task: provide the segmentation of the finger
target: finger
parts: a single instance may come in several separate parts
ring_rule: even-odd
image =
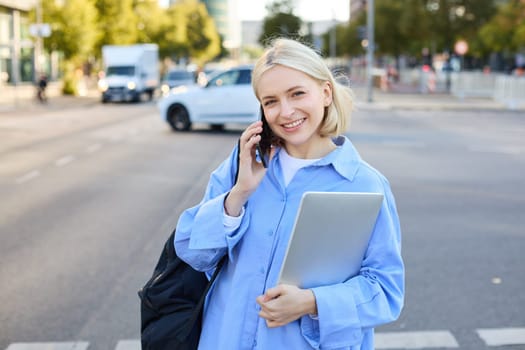
[[[274,320],[266,320],[267,327],[270,328],[276,328],[281,326],[285,324],[286,323],[276,321]]]
[[[279,284],[278,286],[271,288],[266,291],[264,295],[264,300],[267,301],[274,299],[278,297],[283,294],[283,289]]]

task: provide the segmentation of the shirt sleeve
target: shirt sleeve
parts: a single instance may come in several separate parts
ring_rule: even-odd
[[[227,253],[231,254],[233,249],[245,232],[249,222],[245,214],[239,218],[240,222],[234,223],[235,228],[225,224],[224,201],[226,196],[233,186],[237,165],[236,159],[238,151],[236,147],[228,158],[211,174],[204,196],[199,204],[184,211],[179,218],[177,225],[177,232],[175,236],[175,248],[178,256],[198,271],[208,271],[214,268],[222,256]]]
[[[362,343],[363,330],[393,321],[398,318],[403,305],[404,287],[404,268],[401,253],[401,235],[399,221],[393,197],[388,186],[385,195],[385,199],[379,214],[360,273],[356,276],[343,283],[329,286],[325,286],[312,289],[316,298],[318,313],[318,321],[306,315],[300,319],[302,335],[313,347],[332,349],[352,346]]]

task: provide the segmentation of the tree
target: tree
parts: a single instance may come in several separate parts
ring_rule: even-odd
[[[164,57],[170,57],[175,61],[182,59],[195,61],[195,63],[201,67],[204,63],[213,59],[221,53],[221,41],[213,20],[208,14],[205,5],[195,0],[184,0],[176,3],[167,10],[168,24],[164,29],[165,40],[161,44],[161,55]]]
[[[99,54],[103,45],[117,44],[115,45],[134,44],[138,42],[138,19],[134,12],[133,5],[133,0],[95,0],[99,16],[98,19],[99,29],[102,34],[96,48]]]
[[[416,0],[408,0],[409,2],[402,10],[399,19],[399,30],[402,36],[402,41],[400,45],[402,49],[401,53],[413,56],[417,56],[421,54],[423,48],[431,46],[431,32],[428,9],[426,5],[426,1]]]
[[[495,0],[388,0],[375,0],[375,37],[377,54],[398,56],[402,54],[407,54],[413,56],[420,56],[424,47],[432,53],[442,52],[446,51],[451,52],[455,42],[460,39],[465,39],[470,45],[470,53],[479,56],[486,54],[483,46],[480,42],[478,34],[481,27],[489,21],[494,11]],[[358,35],[358,28],[366,25],[366,13],[362,12],[359,18],[347,25],[345,42],[340,43],[338,39],[338,45],[347,45],[337,52],[354,53],[359,50],[355,39]],[[510,0],[516,2],[521,0]]]
[[[258,41],[264,46],[267,44],[268,40],[277,37],[290,37],[304,41],[305,37],[300,34],[303,23],[299,17],[293,14],[293,5],[292,0],[278,0],[267,5],[266,8],[268,15],[264,18],[263,25],[263,29]]]
[[[94,0],[69,0],[57,5],[56,1],[52,0],[44,0],[42,4],[44,16],[43,21],[51,24],[52,32],[50,37],[44,40],[45,46],[48,50],[59,51],[63,54],[64,61],[62,69],[64,74],[63,83],[63,92],[67,94],[76,94],[78,76],[77,71],[81,69],[82,65],[92,54],[96,42],[99,36],[97,25],[97,12],[94,4]]]
[[[494,0],[426,0],[426,4],[431,31],[430,35],[431,45],[434,51],[451,51],[454,44],[458,39],[465,39],[471,44],[475,43],[478,31],[491,17],[494,12]],[[470,45],[474,48],[476,45]]]
[[[519,51],[525,49],[525,1],[513,0],[500,6],[495,16],[486,24],[481,29],[479,35],[482,42],[486,45],[489,50],[496,52],[501,52],[514,53]]]
[[[164,29],[168,24],[168,18],[165,10],[160,7],[158,0],[134,0],[133,11],[134,9],[134,14],[137,18],[137,43],[155,43],[160,44],[163,40]]]
[[[378,54],[390,54],[397,57],[403,52],[406,44],[406,37],[405,37],[400,24],[400,19],[404,11],[401,1],[377,0],[375,8],[375,41],[376,45],[375,50]]]

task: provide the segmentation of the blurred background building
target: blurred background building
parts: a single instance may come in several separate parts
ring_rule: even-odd
[[[29,32],[30,22],[28,15],[29,11],[35,6],[35,0],[0,0],[0,84],[7,83],[16,84],[20,82],[29,82],[35,80],[33,65],[34,67],[34,44]]]

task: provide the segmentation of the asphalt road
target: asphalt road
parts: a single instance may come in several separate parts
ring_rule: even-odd
[[[210,173],[230,151],[241,131],[237,126],[222,132],[213,132],[202,126],[190,133],[174,133],[160,120],[153,103],[128,105],[88,105],[28,114],[0,114],[0,312],[0,349],[23,350],[30,344],[41,347],[32,349],[136,349],[139,332],[139,304],[136,292],[149,276],[164,241],[174,226],[181,211],[199,201]],[[388,177],[396,198],[403,231],[403,253],[406,265],[406,304],[399,321],[378,328],[377,348],[459,348],[465,350],[493,349],[500,341],[498,349],[525,349],[525,239],[523,211],[525,207],[525,141],[525,116],[518,112],[469,110],[387,110],[366,108],[355,113],[349,135],[365,159]]]

